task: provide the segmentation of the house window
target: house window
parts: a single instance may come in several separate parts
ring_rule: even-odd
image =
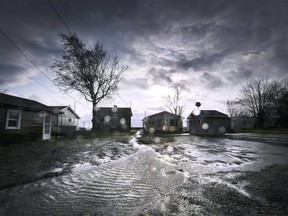
[[[6,129],[20,129],[21,117],[21,112],[20,110],[8,109],[7,113],[6,124]]]
[[[158,128],[161,127],[161,120],[158,120],[157,122],[157,126]]]

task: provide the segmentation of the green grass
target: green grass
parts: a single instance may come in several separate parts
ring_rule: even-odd
[[[288,129],[249,129],[251,130],[245,129],[247,130],[240,130],[239,133],[254,133],[269,134],[288,134]]]

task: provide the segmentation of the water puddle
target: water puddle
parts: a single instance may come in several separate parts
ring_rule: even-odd
[[[179,212],[186,212],[185,208],[190,208],[191,212],[201,211],[199,206],[209,202],[203,194],[203,185],[224,185],[236,191],[248,199],[251,195],[244,189],[248,182],[234,180],[244,171],[257,171],[266,166],[278,163],[288,163],[288,155],[287,148],[281,147],[272,147],[266,144],[224,139],[216,139],[196,138],[192,136],[180,136],[172,143],[160,143],[153,145],[139,145],[134,137],[130,142],[133,147],[133,154],[118,157],[114,150],[104,151],[100,154],[91,155],[90,151],[84,152],[82,156],[86,159],[72,167],[70,173],[7,189],[0,191],[0,215],[134,215],[144,215],[152,209],[164,212],[173,205],[173,201],[177,202]],[[58,168],[49,171],[54,173],[61,172]],[[97,159],[97,164],[92,162]]]
[[[168,166],[157,159],[154,151],[150,149],[134,143],[140,150],[134,154],[106,163],[97,166],[88,162],[75,165],[72,169],[71,173],[12,188],[7,189],[0,191],[0,215],[81,215],[85,214],[108,215],[131,215],[144,213],[147,205],[156,209],[163,205],[162,201],[167,193],[172,190],[184,181],[183,173],[179,171],[175,171],[173,166]]]

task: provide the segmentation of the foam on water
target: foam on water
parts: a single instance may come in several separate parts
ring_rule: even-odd
[[[155,152],[149,148],[134,143],[140,149],[137,153],[112,162],[96,166],[89,163],[78,164],[74,166],[71,173],[64,175],[0,191],[0,200],[5,200],[3,205],[0,208],[0,214],[7,215],[59,215],[86,214],[121,215],[132,215],[140,212],[143,207],[147,205],[160,205],[159,200],[161,193],[165,193],[179,185],[179,182],[183,182],[183,176],[180,172],[172,176],[162,175],[170,169],[155,157]]]

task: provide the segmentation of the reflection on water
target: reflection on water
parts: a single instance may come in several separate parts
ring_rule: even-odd
[[[0,192],[0,199],[1,203],[0,210],[0,215],[69,215],[73,214],[120,215],[131,215],[145,211],[145,206],[148,205],[158,208],[161,204],[159,201],[159,195],[161,191],[167,192],[183,182],[183,176],[180,172],[168,176],[163,174],[172,170],[155,159],[155,152],[149,149],[142,149],[138,153],[107,164],[103,164],[99,166],[95,166],[88,163],[80,164],[76,165],[70,174],[40,181],[33,183],[4,190]]]
[[[183,169],[198,173],[199,174],[223,172],[235,170],[244,171],[258,171],[266,166],[274,164],[288,163],[288,148],[279,146],[270,145],[258,142],[254,142],[237,140],[232,140],[220,138],[205,138],[190,136],[185,136],[181,137],[176,137],[176,141],[172,143],[166,148],[162,148],[157,145],[151,146],[159,153],[158,157],[162,160],[174,164]]]
[[[0,215],[137,215],[141,213],[145,213],[147,209],[161,209],[164,213],[166,204],[169,200],[169,193],[188,180],[204,184],[213,182],[227,185],[245,196],[250,196],[243,188],[245,184],[234,184],[228,181],[243,171],[256,171],[265,166],[277,163],[288,163],[288,148],[252,142],[211,138],[202,138],[190,136],[178,136],[175,142],[167,144],[158,143],[154,145],[147,146],[134,144],[140,151],[126,157],[97,166],[87,162],[75,165],[69,174],[48,179],[0,191]],[[194,192],[201,196],[201,188],[195,188]]]

